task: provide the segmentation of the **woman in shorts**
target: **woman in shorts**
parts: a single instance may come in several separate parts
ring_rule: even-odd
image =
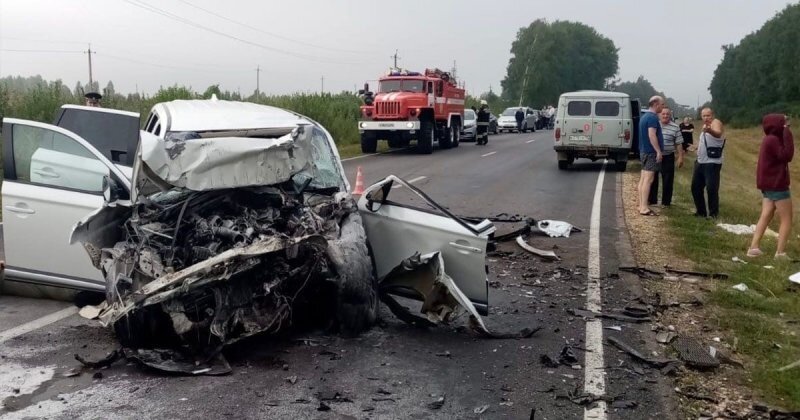
[[[757,186],[762,192],[762,211],[756,227],[752,241],[747,253],[748,257],[756,257],[763,254],[759,247],[760,241],[777,210],[780,221],[779,236],[775,255],[776,259],[786,258],[785,249],[791,229],[793,213],[793,208],[789,189],[790,183],[788,163],[792,160],[794,151],[793,137],[790,129],[790,125],[785,116],[781,114],[769,114],[764,117],[762,123],[765,135],[760,148],[757,169]]]

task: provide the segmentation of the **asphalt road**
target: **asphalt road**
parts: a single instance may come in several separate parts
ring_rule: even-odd
[[[554,249],[563,261],[548,263],[523,251],[512,242],[499,246],[500,252],[490,255],[490,315],[485,318],[490,329],[504,332],[539,326],[543,329],[529,339],[499,340],[477,338],[456,326],[424,331],[406,325],[384,310],[381,324],[357,338],[345,338],[320,332],[306,332],[284,337],[255,338],[225,352],[235,371],[224,377],[171,377],[148,372],[124,363],[74,376],[67,374],[78,365],[73,354],[98,358],[116,347],[113,336],[94,322],[72,315],[8,339],[3,334],[70,304],[0,295],[0,415],[4,418],[130,418],[134,417],[331,418],[521,418],[551,419],[594,418],[635,419],[673,417],[660,372],[640,364],[603,341],[609,334],[620,338],[648,355],[654,350],[649,325],[603,320],[602,336],[586,342],[587,321],[566,311],[586,307],[593,288],[601,293],[603,311],[622,308],[640,295],[636,280],[617,273],[619,265],[630,265],[627,241],[618,211],[619,178],[609,170],[597,189],[598,178],[605,168],[601,162],[579,161],[571,171],[558,171],[550,131],[492,136],[487,147],[463,142],[459,148],[421,156],[406,150],[344,161],[348,177],[354,186],[357,167],[361,166],[367,185],[391,173],[410,181],[455,213],[467,216],[491,216],[504,213],[567,221],[585,230],[568,238],[532,237],[531,243],[542,249]],[[597,227],[599,278],[589,280],[591,220],[596,191],[603,193],[595,210],[601,213]],[[587,378],[604,384],[605,402],[589,402],[582,395]],[[567,345],[576,358],[572,364],[549,368],[540,361],[544,354],[556,360]],[[586,370],[587,352],[597,356],[603,351],[597,369]],[[391,192],[393,201],[414,200],[400,187]],[[444,395],[440,409],[428,406]],[[516,226],[497,224],[501,233]],[[331,411],[318,411],[322,399]]]

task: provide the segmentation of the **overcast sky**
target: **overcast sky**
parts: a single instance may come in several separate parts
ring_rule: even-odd
[[[201,92],[210,84],[220,84],[222,89],[252,93],[256,86],[256,67],[261,66],[261,90],[269,94],[320,90],[324,76],[324,91],[350,90],[376,78],[392,64],[391,55],[399,49],[399,66],[413,70],[434,66],[450,69],[455,59],[459,76],[473,95],[492,89],[499,92],[517,30],[537,19],[582,21],[614,41],[619,50],[619,78],[630,81],[643,74],[658,89],[690,106],[710,98],[707,88],[722,54],[721,45],[739,42],[792,1],[780,0],[643,1],[639,0],[453,1],[237,0],[0,0],[0,76],[39,74],[46,79],[62,79],[71,89],[77,81],[88,82],[87,54],[80,53],[92,43],[94,77],[103,87],[111,79],[118,92],[153,92],[163,85],[186,84]]]

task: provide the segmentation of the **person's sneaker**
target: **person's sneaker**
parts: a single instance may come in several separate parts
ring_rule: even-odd
[[[747,257],[758,257],[764,254],[763,253],[759,248],[752,248],[747,250]]]
[[[783,253],[776,253],[774,258],[776,259],[774,260],[788,261],[789,259],[789,258],[785,252]]]

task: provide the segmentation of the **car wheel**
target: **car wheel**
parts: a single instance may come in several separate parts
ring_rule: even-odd
[[[367,132],[361,133],[361,147],[362,153],[376,153],[377,149],[377,139],[375,133]]]
[[[559,160],[558,163],[558,169],[561,170],[567,170],[569,166],[569,162],[566,160]]]

